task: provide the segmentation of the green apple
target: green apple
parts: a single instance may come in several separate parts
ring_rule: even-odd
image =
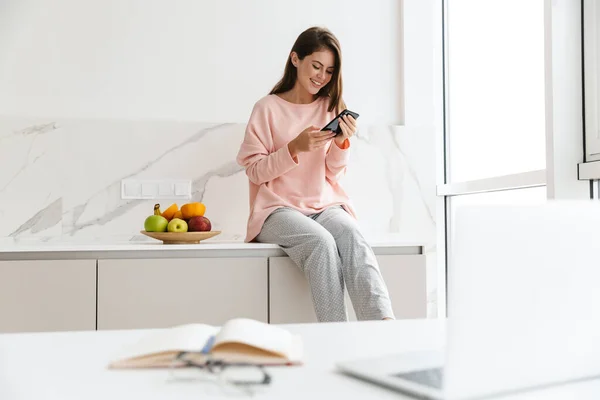
[[[188,225],[186,221],[182,219],[178,218],[174,218],[168,223],[167,230],[170,232],[187,232],[188,230]]]
[[[144,223],[144,227],[145,231],[150,232],[166,232],[168,224],[168,220],[160,215],[152,215],[147,217]]]

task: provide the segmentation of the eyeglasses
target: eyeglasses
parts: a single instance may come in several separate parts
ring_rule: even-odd
[[[180,352],[174,359],[170,367],[171,377],[177,381],[183,381],[206,380],[208,375],[216,376],[221,382],[250,392],[254,388],[269,385],[272,379],[263,366],[254,364],[244,363],[227,363],[220,360],[210,359],[203,363],[198,363],[193,360],[195,353],[191,352]]]

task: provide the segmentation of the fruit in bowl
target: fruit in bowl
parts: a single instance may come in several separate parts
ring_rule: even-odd
[[[188,225],[186,221],[182,219],[177,218],[173,218],[172,220],[168,222],[168,224],[167,228],[168,232],[180,232],[180,233],[189,231],[188,230]]]
[[[177,204],[175,202],[171,205],[164,211],[160,214],[164,217],[169,221],[177,217],[177,213],[180,213],[180,211]],[[159,211],[160,209],[160,204],[159,206]]]
[[[210,220],[206,217],[202,216],[196,216],[191,218],[188,222],[188,230],[191,232],[196,232],[211,231],[211,224]]]
[[[221,232],[213,232],[211,222],[204,214],[206,210],[206,206],[200,202],[192,202],[182,205],[180,209],[176,203],[171,204],[166,210],[161,211],[159,203],[155,204],[153,214],[147,217],[144,224],[145,232],[157,233],[159,237],[163,233],[167,234],[174,233],[180,234],[189,232],[195,234],[190,236],[190,240],[211,233],[218,234]]]
[[[167,219],[160,215],[152,215],[147,217],[144,223],[144,229],[148,232],[165,232],[169,223]]]
[[[154,239],[162,241],[165,244],[181,244],[200,243],[200,241],[219,235],[221,231],[212,231],[212,225],[210,220],[204,216],[206,208],[201,202],[183,204],[179,209],[175,203],[170,206],[162,213],[160,209],[160,204],[155,204],[154,209],[154,215],[147,217],[144,226],[146,230],[139,232]]]
[[[188,203],[183,205],[180,210],[182,214],[183,219],[188,220],[194,217],[199,216],[204,216],[205,210],[206,212],[206,207],[203,203],[199,202]]]

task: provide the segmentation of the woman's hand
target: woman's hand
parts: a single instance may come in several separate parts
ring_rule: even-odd
[[[347,114],[339,118],[339,125],[343,133],[333,138],[338,146],[341,147],[345,140],[353,136],[357,129],[356,121],[351,115]]]
[[[291,155],[294,159],[299,153],[313,151],[323,147],[334,137],[335,133],[331,131],[321,131],[319,127],[314,126],[310,126],[303,131],[294,139],[288,144],[288,147]]]

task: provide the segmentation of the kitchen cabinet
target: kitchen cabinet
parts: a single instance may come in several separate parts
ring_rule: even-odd
[[[0,332],[21,332],[114,329],[159,328],[189,323],[220,325],[232,318],[245,317],[272,323],[296,323],[316,321],[306,279],[300,271],[277,245],[228,243],[202,246],[109,245],[100,248],[95,245],[69,245],[58,243],[20,250],[8,248],[0,251]],[[426,318],[425,261],[421,245],[381,244],[373,247],[391,296],[397,318]],[[350,320],[357,320],[347,293],[346,302]]]
[[[96,260],[14,260],[12,261],[0,261],[0,332],[26,332],[94,330],[96,322]]]
[[[267,257],[250,257],[222,258],[133,259],[98,259],[98,329],[119,329],[160,328],[189,323],[204,323],[214,325],[220,325],[232,318],[245,317],[267,322],[268,318]]]
[[[416,318],[426,318],[426,278],[425,255],[376,255],[385,282],[389,291],[393,309],[397,319]],[[314,311],[307,281],[300,269],[287,257],[270,257],[269,262],[270,323],[285,323],[316,322],[316,317]],[[350,320],[357,320],[348,296],[346,292],[346,305]]]

